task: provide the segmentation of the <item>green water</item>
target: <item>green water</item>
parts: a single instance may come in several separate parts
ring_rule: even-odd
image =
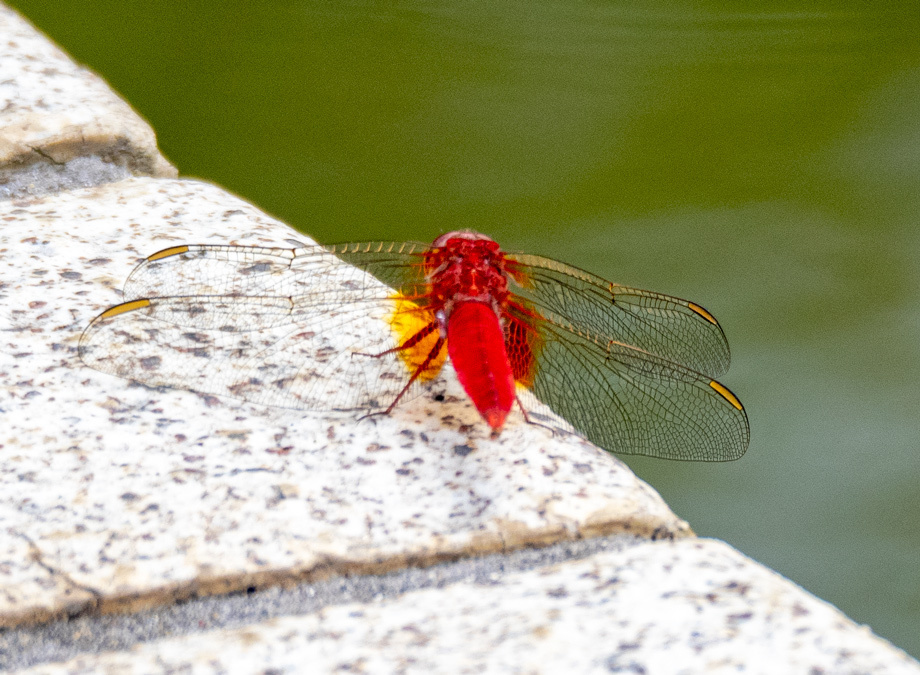
[[[719,537],[804,586],[912,654],[920,657],[920,99],[920,11],[915,3],[799,2],[423,2],[225,2],[14,0],[10,2],[79,59],[99,72],[156,127],[162,149],[184,175],[207,177],[322,241],[385,238],[431,239],[450,228],[469,227],[491,234],[509,249],[548,254],[613,280],[693,299],[718,316],[733,347],[734,366],[725,380],[749,409],[753,437],[747,456],[732,465],[697,465],[625,458],[702,535]]]

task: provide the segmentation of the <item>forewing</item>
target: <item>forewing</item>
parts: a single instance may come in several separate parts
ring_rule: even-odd
[[[551,322],[574,327],[576,331],[627,344],[712,377],[718,377],[727,371],[730,361],[729,347],[721,327],[705,309],[691,302],[661,294],[617,285],[582,270],[539,256],[515,254],[507,257],[519,265],[521,285],[513,288],[514,292]]]
[[[135,268],[126,282],[124,291],[125,299],[177,296],[228,295],[285,297],[307,295],[316,304],[341,304],[340,288],[323,282],[331,274],[357,289],[367,286],[371,280],[361,271],[354,269],[350,279],[344,279],[343,260],[371,273],[377,280],[408,295],[424,293],[424,279],[420,253],[428,247],[415,243],[382,242],[283,248],[220,245],[185,245],[166,249],[152,255]]]
[[[574,429],[602,448],[616,453],[645,455],[667,459],[707,461],[724,461],[736,459],[745,453],[749,440],[749,428],[746,414],[737,399],[724,387],[710,378],[655,355],[617,343],[603,343],[583,334],[547,325],[542,334],[541,356],[532,385],[533,394],[571,424]]]
[[[187,246],[155,254],[137,268],[127,282],[125,294],[131,300],[105,312],[93,321],[81,337],[80,356],[91,367],[149,385],[178,387],[280,407],[315,410],[346,410],[379,411],[393,402],[408,381],[409,370],[395,353],[374,357],[397,345],[391,322],[395,306],[393,292],[371,276],[342,262],[324,249],[262,249],[222,246]],[[419,387],[414,384],[404,398],[417,394]]]
[[[422,242],[373,242],[334,244],[326,247],[327,251],[342,260],[367,272],[387,286],[397,290],[404,296],[423,305],[427,303],[428,283],[425,277],[424,254],[430,247]]]

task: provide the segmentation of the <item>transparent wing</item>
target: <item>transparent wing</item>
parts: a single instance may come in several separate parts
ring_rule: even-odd
[[[397,354],[372,357],[396,346],[396,336],[391,328],[395,307],[393,292],[365,272],[345,264],[319,246],[306,249],[266,249],[220,246],[192,246],[170,249],[150,257],[131,274],[124,293],[130,300],[99,315],[84,332],[80,344],[80,357],[93,368],[148,385],[177,387],[280,407],[313,410],[357,410],[374,413],[391,405],[405,385],[411,372]],[[419,382],[404,395],[404,401],[420,392]]]
[[[599,446],[615,453],[645,455],[666,459],[708,461],[729,461],[743,456],[749,442],[749,429],[747,417],[740,403],[725,387],[708,377],[655,355],[617,343],[608,343],[560,326],[545,325],[542,331],[543,345],[532,387],[533,395],[570,423],[574,429]]]
[[[217,245],[186,245],[163,250],[147,258],[129,276],[124,289],[125,299],[177,296],[212,295],[298,297],[303,296],[316,305],[339,306],[347,299],[341,293],[353,291],[366,296],[368,288],[378,296],[387,290],[385,286],[399,290],[406,296],[417,297],[424,294],[426,287],[422,265],[426,245],[412,242],[368,242],[359,244],[281,248]],[[327,277],[334,272],[339,283],[329,283]],[[343,260],[361,269],[347,268]]]
[[[546,319],[559,325],[572,326],[577,331],[627,344],[712,377],[718,377],[726,372],[730,363],[729,347],[723,331],[712,315],[698,305],[678,298],[614,284],[582,270],[539,256],[514,254],[508,257],[519,266],[522,286],[514,288],[514,293],[529,303]]]
[[[185,295],[236,295],[309,296],[315,304],[339,304],[342,300],[337,288],[317,288],[317,277],[345,260],[408,297],[423,299],[427,289],[423,267],[423,254],[429,247],[419,242],[367,242],[287,249],[237,246],[181,246],[155,254],[142,263],[130,276],[125,287],[125,299]],[[631,345],[712,377],[723,375],[730,365],[730,352],[724,333],[712,315],[695,303],[653,292],[617,285],[581,270],[544,257],[518,254],[510,256],[524,285],[512,290],[549,321],[589,334]]]

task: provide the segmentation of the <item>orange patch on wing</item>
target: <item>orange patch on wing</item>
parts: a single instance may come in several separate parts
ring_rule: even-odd
[[[396,341],[397,346],[403,345],[419,332],[436,320],[435,316],[425,308],[397,293],[390,298],[394,303],[393,313],[387,318]],[[435,329],[411,347],[396,351],[411,375],[420,368],[436,345],[440,335],[439,330]],[[426,381],[434,379],[439,373],[448,356],[446,340],[440,351],[419,375],[417,380]]]

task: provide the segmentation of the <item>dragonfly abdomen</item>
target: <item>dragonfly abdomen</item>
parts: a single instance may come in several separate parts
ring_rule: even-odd
[[[494,431],[500,431],[515,400],[515,388],[511,365],[505,348],[503,331],[498,315],[489,304],[477,301],[459,302],[454,306],[447,321],[447,342],[449,355],[460,382],[482,416]]]

